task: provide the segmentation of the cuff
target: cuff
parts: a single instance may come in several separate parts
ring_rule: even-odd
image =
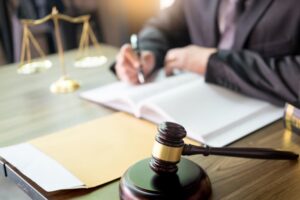
[[[223,77],[224,73],[224,64],[220,58],[219,57],[219,52],[215,52],[217,53],[212,54],[209,58],[205,75],[205,81],[209,83],[214,83],[218,84],[220,79]]]
[[[115,70],[116,61],[115,61],[110,65],[109,69],[112,73],[116,75],[116,68]]]

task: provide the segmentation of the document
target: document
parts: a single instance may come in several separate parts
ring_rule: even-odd
[[[157,131],[157,126],[144,120],[137,119],[125,113],[116,113],[64,130],[23,143],[12,146],[0,148],[0,156],[7,162],[15,167],[24,175],[48,192],[70,189],[87,188],[95,187],[120,178],[127,169],[136,162],[140,160],[151,156],[153,145]],[[196,143],[190,140],[186,140],[186,142],[196,144]]]
[[[190,73],[186,73],[158,81],[137,86],[133,86],[122,82],[117,82],[112,84],[87,91],[80,94],[82,98],[107,106],[114,109],[131,113],[138,118],[143,118],[156,123],[160,123],[166,121],[176,122],[184,126],[187,131],[188,136],[193,139],[211,146],[219,147],[224,146],[235,141],[256,130],[282,117],[283,113],[283,108],[276,107],[266,102],[252,98],[243,95],[215,85],[205,83],[204,78],[198,75]]]

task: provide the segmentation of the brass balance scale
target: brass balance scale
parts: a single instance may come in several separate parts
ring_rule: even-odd
[[[53,93],[69,93],[76,90],[81,86],[78,82],[67,75],[67,71],[64,62],[64,54],[62,42],[60,34],[59,20],[63,20],[72,23],[83,24],[83,28],[80,40],[78,51],[75,62],[74,61],[74,66],[78,68],[90,68],[97,67],[101,66],[107,62],[107,58],[101,55],[91,56],[89,52],[89,41],[91,40],[95,48],[100,52],[100,46],[93,31],[89,23],[90,15],[85,15],[77,17],[71,17],[66,15],[60,14],[54,6],[51,13],[43,18],[36,20],[22,20],[23,27],[23,31],[22,46],[20,64],[17,71],[20,74],[32,74],[42,72],[47,70],[52,67],[51,61],[46,59],[46,56],[39,44],[31,32],[29,27],[37,26],[45,23],[51,20],[53,21],[56,40],[58,52],[61,71],[61,77],[50,86],[50,91]],[[40,57],[40,59],[31,60],[30,41],[36,50]]]

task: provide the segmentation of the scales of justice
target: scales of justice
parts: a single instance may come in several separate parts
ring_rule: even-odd
[[[52,20],[54,24],[54,31],[56,40],[56,44],[58,52],[59,60],[61,71],[61,77],[50,86],[51,93],[69,93],[74,91],[78,89],[80,85],[77,81],[68,76],[64,61],[64,52],[60,33],[59,20],[63,20],[71,23],[82,24],[83,26],[77,54],[74,64],[75,67],[80,68],[88,68],[99,67],[107,62],[107,58],[100,54],[100,46],[94,33],[89,23],[90,15],[85,15],[77,17],[71,17],[66,15],[60,14],[54,6],[51,13],[43,18],[35,20],[31,20],[27,19],[22,20],[23,28],[23,33],[21,55],[20,64],[17,71],[20,74],[32,74],[41,72],[47,70],[52,67],[51,61],[46,59],[46,56],[41,47],[30,31],[30,27],[38,26]],[[39,59],[32,60],[31,55],[30,44],[32,44],[35,49],[40,57]],[[99,54],[94,56],[90,55],[89,48],[89,44],[90,40],[96,49]]]

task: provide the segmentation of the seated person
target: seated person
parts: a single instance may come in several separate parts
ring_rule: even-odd
[[[159,16],[150,20],[139,34],[141,53],[140,61],[129,44],[125,44],[118,53],[115,67],[117,75],[122,80],[134,84],[138,84],[137,69],[141,60],[144,73],[147,77],[157,69],[163,66],[168,75],[175,69],[190,71],[204,76],[206,82],[213,83],[274,104],[282,107],[286,101],[300,107],[300,11],[297,0],[289,0],[285,1],[279,0],[176,0],[171,7],[161,12]]]

